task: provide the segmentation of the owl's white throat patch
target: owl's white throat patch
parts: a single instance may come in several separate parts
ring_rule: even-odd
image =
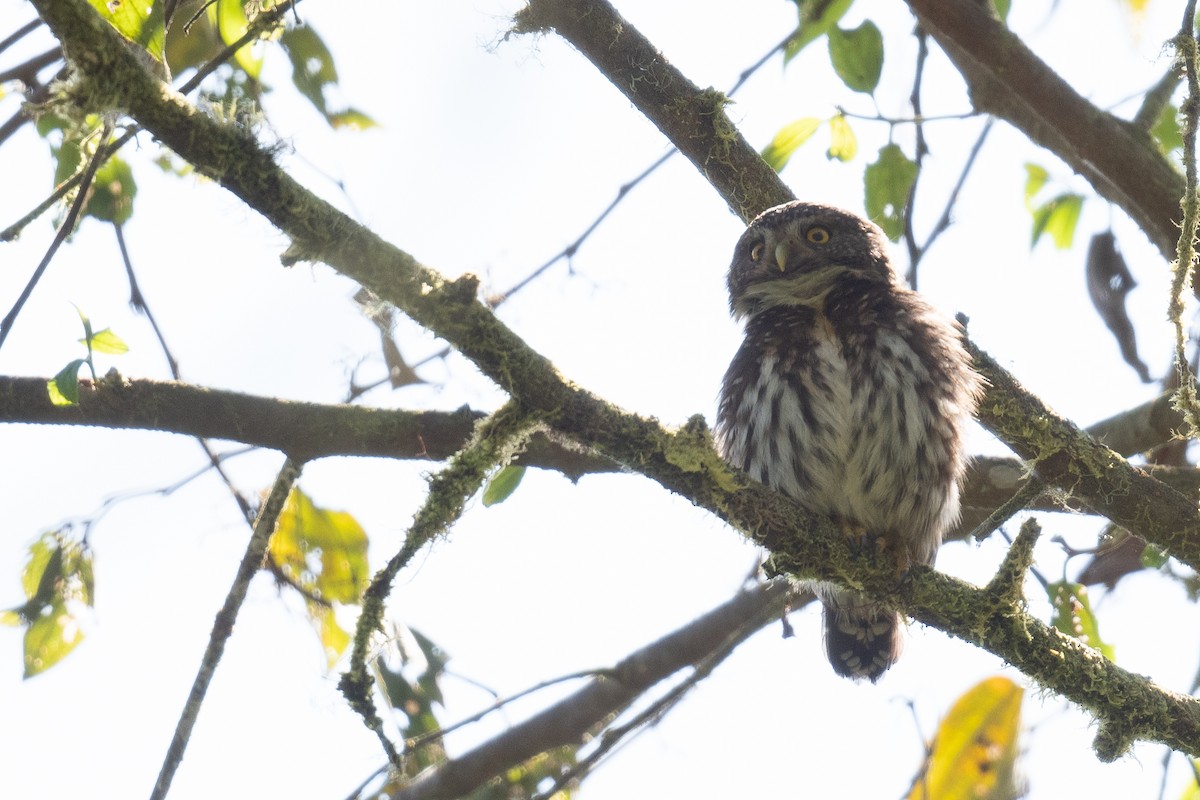
[[[853,270],[845,266],[834,264],[810,270],[805,270],[779,278],[757,282],[748,287],[743,294],[744,309],[748,311],[756,306],[765,307],[790,306],[807,306],[820,311],[824,306],[826,297],[835,286],[839,277]]]

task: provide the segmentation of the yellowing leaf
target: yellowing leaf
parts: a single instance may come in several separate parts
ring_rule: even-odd
[[[317,603],[309,602],[307,606],[309,617],[316,628],[327,659],[327,665],[332,668],[347,648],[351,640],[350,635],[337,621],[334,609]]]
[[[1036,245],[1043,234],[1049,233],[1058,249],[1069,249],[1072,244],[1075,231],[1081,211],[1084,197],[1073,193],[1063,193],[1033,210],[1033,222],[1031,240],[1031,248]]]
[[[1060,631],[1079,640],[1098,651],[1110,660],[1115,660],[1115,649],[1103,641],[1099,633],[1098,622],[1090,607],[1086,587],[1080,584],[1062,581],[1047,585],[1047,592],[1054,609],[1052,624]]]
[[[1049,176],[1047,171],[1041,166],[1031,163],[1026,163],[1024,166],[1027,173],[1027,178],[1025,188],[1025,201],[1027,209],[1033,210],[1033,199],[1046,183]]]
[[[73,650],[82,640],[83,636],[74,617],[61,605],[55,604],[46,608],[44,612],[30,624],[26,631],[24,639],[24,678],[29,678],[55,665]]]
[[[112,354],[122,354],[128,352],[128,345],[117,335],[110,328],[106,328],[94,333],[91,338],[91,349],[97,352]],[[79,341],[86,343],[86,340]]]
[[[956,701],[938,727],[933,739],[933,747],[922,775],[916,780],[906,800],[996,800],[1015,796],[1013,785],[1020,712],[1023,690],[1009,679],[997,676],[985,680],[970,689]]]
[[[249,23],[241,0],[219,0],[208,7],[208,15],[210,20],[216,27],[223,42],[228,45],[232,44],[242,37],[249,29]],[[251,42],[239,49],[235,55],[236,62],[251,78],[258,79],[261,71],[262,63],[261,56],[256,55]]]
[[[112,2],[112,0],[90,0],[91,6],[119,32],[128,39],[140,45],[157,60],[162,61],[165,36],[163,3],[146,0],[142,2]]]
[[[844,162],[852,160],[857,153],[857,139],[845,116],[840,114],[830,119],[830,145],[826,155],[830,159],[837,159]]]
[[[762,152],[763,160],[777,172],[781,171],[795,151],[814,134],[821,124],[821,120],[813,117],[808,117],[795,120],[785,125]]]
[[[1200,800],[1200,785],[1194,777],[1193,779],[1178,800]],[[1200,759],[1191,759],[1191,763],[1193,774],[1200,775]]]
[[[294,488],[280,516],[270,544],[270,556],[290,580],[319,599],[330,602],[357,603],[368,580],[367,546],[368,538],[362,527],[349,513],[324,509],[317,506],[301,491]]]

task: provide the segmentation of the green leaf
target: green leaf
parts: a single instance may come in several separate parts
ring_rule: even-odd
[[[1035,246],[1043,234],[1050,234],[1058,249],[1069,249],[1072,245],[1074,233],[1079,219],[1084,198],[1080,195],[1072,193],[1063,193],[1033,210],[1033,224],[1031,240],[1031,248]]]
[[[338,72],[331,52],[313,28],[306,26],[289,28],[281,35],[280,42],[292,64],[292,79],[295,86],[325,118],[332,127],[362,129],[373,127],[377,124],[363,112],[348,108],[336,112],[330,110],[326,92],[338,84]]]
[[[25,678],[42,672],[57,663],[77,646],[82,639],[77,618],[71,609],[73,604],[82,603],[91,607],[94,595],[94,576],[90,551],[82,542],[74,541],[60,530],[45,533],[30,546],[28,558],[20,580],[27,600],[20,608],[6,611],[3,618],[9,623],[18,622],[27,626],[24,641]]]
[[[53,594],[53,588],[63,577],[63,550],[58,531],[50,531],[42,534],[29,548],[29,555],[21,576],[21,586],[27,600],[43,604],[51,602]]]
[[[864,173],[865,195],[865,208],[870,219],[881,227],[891,240],[897,241],[903,232],[903,216],[909,194],[918,172],[918,165],[909,158],[898,145],[892,143],[881,148],[875,162],[867,166]]]
[[[798,119],[783,126],[762,152],[762,159],[777,172],[781,171],[788,162],[795,151],[814,134],[821,124],[821,120],[812,117]]]
[[[524,476],[526,467],[510,464],[500,469],[488,482],[483,492],[482,502],[486,508],[500,503],[507,499],[516,489]]]
[[[137,190],[131,167],[121,158],[113,156],[97,170],[91,193],[84,213],[100,220],[120,224],[126,222],[132,215],[133,200]]]
[[[96,352],[119,355],[128,352],[128,346],[119,336],[112,332],[110,328],[106,328],[93,334],[90,341],[91,348]],[[86,344],[88,340],[82,339],[80,341]]]
[[[64,605],[57,603],[47,607],[43,611],[27,628],[24,639],[24,673],[23,677],[27,679],[48,669],[58,663],[82,641],[83,635],[74,616],[69,613]]]
[[[301,490],[293,489],[281,513],[269,547],[270,556],[287,577],[308,593],[326,602],[357,603],[369,579],[367,556],[368,537],[360,524],[348,512],[334,511],[318,507]]]
[[[59,406],[76,405],[79,399],[78,384],[78,372],[81,366],[86,363],[84,359],[77,359],[68,363],[64,368],[59,371],[55,377],[47,382],[48,396],[52,404]]]
[[[243,36],[249,29],[249,21],[246,16],[242,0],[219,0],[208,8],[208,17],[218,30],[221,40],[227,45],[231,45]],[[236,63],[252,78],[258,81],[262,66],[262,57],[255,54],[253,41],[240,48],[235,55]]]
[[[1142,566],[1151,569],[1161,569],[1169,560],[1169,556],[1166,551],[1155,545],[1147,542],[1141,553],[1140,559]]]
[[[847,162],[853,159],[857,153],[857,139],[845,116],[840,114],[830,119],[830,145],[827,151],[827,158]]]
[[[784,61],[785,65],[810,43],[826,33],[841,19],[852,4],[853,0],[795,0],[798,8],[799,22],[795,32],[785,45],[784,52]]]
[[[1016,796],[1014,774],[1023,690],[1011,680],[999,676],[986,679],[967,691],[955,702],[935,732],[923,776],[914,783],[906,800],[929,800],[933,798],[978,798],[982,800],[995,800]]]
[[[345,128],[353,130],[363,130],[379,126],[372,118],[363,112],[351,108],[343,112],[329,113],[325,115],[330,125],[336,129]]]
[[[326,88],[337,84],[338,75],[332,54],[319,36],[310,26],[289,28],[282,36],[280,41],[292,65],[292,80],[297,89],[324,115],[327,110],[324,93]]]
[[[125,37],[143,48],[158,61],[163,61],[165,33],[163,2],[112,2],[112,0],[89,0],[94,9]]]
[[[1178,110],[1173,104],[1167,104],[1163,109],[1154,125],[1150,130],[1158,145],[1164,155],[1183,147],[1182,133],[1179,124]]]
[[[1054,609],[1052,623],[1055,628],[1097,650],[1111,661],[1115,660],[1115,652],[1113,647],[1102,640],[1099,633],[1097,620],[1090,607],[1086,586],[1065,581],[1061,581],[1047,585],[1047,592]]]
[[[1011,8],[1011,0],[993,0],[993,4],[998,17],[1003,21],[1006,22]]]
[[[1033,199],[1044,186],[1048,180],[1049,174],[1045,169],[1038,165],[1031,163],[1026,163],[1024,166],[1027,173],[1027,178],[1025,188],[1025,202],[1027,209],[1033,211]]]
[[[830,58],[836,72],[850,90],[872,95],[880,79],[883,61],[883,40],[881,32],[875,24],[869,20],[850,30],[845,30],[835,26],[830,28],[827,34]]]

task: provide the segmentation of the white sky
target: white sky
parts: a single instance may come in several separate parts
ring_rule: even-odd
[[[664,151],[664,139],[579,55],[553,36],[499,42],[517,2],[340,4],[310,0],[300,8],[335,53],[346,99],[383,124],[368,133],[333,132],[290,92],[282,55],[271,53],[269,116],[289,170],[389,239],[448,276],[474,271],[490,288],[507,288],[576,237],[624,184]],[[460,524],[400,578],[389,609],[452,654],[451,670],[507,694],[558,674],[607,665],[728,598],[752,566],[757,553],[723,524],[639,476],[589,476],[574,486],[556,474],[531,472],[511,500],[487,510],[475,501]],[[121,502],[93,529],[98,599],[85,642],[58,668],[22,683],[20,631],[0,631],[0,773],[5,796],[147,796],[248,532],[216,480],[207,476],[170,496]],[[797,637],[784,641],[773,626],[746,644],[660,726],[626,747],[583,786],[583,797],[902,796],[921,757],[921,740],[958,694],[997,670],[1020,678],[986,653],[913,625],[904,658],[877,687],[838,680],[824,660],[815,608],[793,616]],[[741,225],[689,164],[677,157],[631,194],[574,259],[572,274],[561,265],[500,310],[501,317],[576,382],[630,409],[675,424],[700,411],[711,419],[718,383],[740,335],[727,314],[723,275]],[[190,382],[288,398],[339,402],[350,371],[365,356],[364,379],[381,373],[375,332],[350,302],[353,286],[322,266],[278,267],[286,239],[216,185],[165,176],[141,161],[157,151],[147,137],[124,155],[139,164],[136,215],[126,232],[141,284]],[[920,286],[946,313],[967,312],[973,337],[1055,408],[1084,425],[1153,397],[1156,387],[1140,385],[1086,299],[1081,265],[1087,236],[1112,223],[1140,286],[1129,298],[1142,355],[1157,375],[1169,364],[1165,265],[1121,213],[1089,198],[1072,253],[1059,254],[1046,242],[1030,255],[1022,163],[1036,160],[1064,186],[1087,192],[1084,182],[998,124],[955,214],[957,224],[929,254]],[[202,713],[171,797],[282,795],[339,799],[384,760],[374,739],[344,706],[299,604],[259,576]],[[161,434],[5,425],[0,431],[0,506],[7,514],[0,550],[0,607],[16,606],[25,548],[42,530],[91,516],[112,494],[167,485],[202,465],[193,441]],[[2,373],[49,376],[78,354],[76,305],[132,344],[130,355],[99,360],[131,377],[168,377],[147,323],[132,314],[112,231],[89,220],[51,266],[0,354]],[[1107,107],[1149,87],[1168,66],[1159,45],[1174,32],[1182,5],[1158,0],[1139,23],[1112,3],[1062,0],[1054,14],[1017,2],[1012,26],[1092,100]],[[626,0],[621,10],[697,84],[727,87],[794,24],[794,6],[781,0],[735,3]],[[1034,689],[1026,704],[1023,769],[1033,796],[1156,797],[1163,749],[1144,745],[1112,766],[1094,761],[1091,720]],[[1185,692],[1196,669],[1196,611],[1176,585],[1140,574],[1099,600],[1102,630],[1123,666]],[[371,535],[373,565],[393,553],[421,497],[429,465],[343,459],[309,465],[300,485],[321,504],[353,512]],[[769,64],[741,91],[730,113],[757,147],[793,118],[875,109],[840,86],[819,43],[787,67]],[[888,137],[886,125],[855,121],[861,157],[849,165],[827,162],[820,132],[783,172],[799,196],[862,210],[861,169]],[[502,396],[458,357],[422,369],[431,385],[368,396],[381,406],[495,408]],[[0,150],[0,223],[10,224],[49,188],[51,170],[45,146],[27,129]],[[888,36],[881,112],[905,115],[914,46],[902,3],[858,3],[847,24],[870,12]],[[981,122],[930,125],[931,154],[918,214],[919,228],[931,224]],[[0,307],[7,308],[53,235],[48,217],[0,252]],[[1053,534],[1083,546],[1097,523],[1045,515],[1039,566],[1052,580],[1062,572]],[[935,47],[926,98],[928,114],[966,111],[967,97]],[[1003,546],[948,546],[938,566],[970,580],[986,581]],[[266,452],[229,462],[245,491],[266,489],[281,458]],[[491,700],[479,690],[451,676],[442,720],[453,723]],[[451,739],[461,749],[556,695],[552,691]],[[405,321],[400,330],[410,360],[434,351],[438,344]],[[26,3],[0,0],[6,30],[33,15]],[[1005,452],[982,431],[973,443],[978,452]],[[1177,763],[1167,796],[1177,796],[1185,779]],[[0,118],[12,113],[18,98],[0,99]]]

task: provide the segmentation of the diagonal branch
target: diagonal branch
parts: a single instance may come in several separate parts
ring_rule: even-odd
[[[1091,183],[1097,192],[1129,214],[1169,261],[1174,258],[1179,235],[1180,201],[1184,187],[1183,177],[1166,159],[1145,130],[1101,110],[1080,95],[991,13],[990,4],[964,0],[905,0],[926,31],[930,32],[966,80],[975,108],[1006,120],[1034,141],[1055,154]]]
[[[788,581],[775,580],[747,589],[699,618],[631,654],[578,691],[475,748],[423,774],[389,796],[398,800],[445,800],[466,796],[502,770],[559,746],[583,743],[590,731],[625,709],[653,686],[681,669],[699,664],[714,653],[728,652],[730,644],[742,641],[771,621],[778,619],[793,589]]]
[[[303,464],[289,458],[285,460],[253,526],[253,530],[233,583],[217,616],[199,669],[179,720],[151,796],[151,800],[161,800],[165,798],[182,759],[203,702],[227,643],[233,632],[236,619],[247,594],[251,581],[263,564],[269,543],[286,500],[299,477]]]

